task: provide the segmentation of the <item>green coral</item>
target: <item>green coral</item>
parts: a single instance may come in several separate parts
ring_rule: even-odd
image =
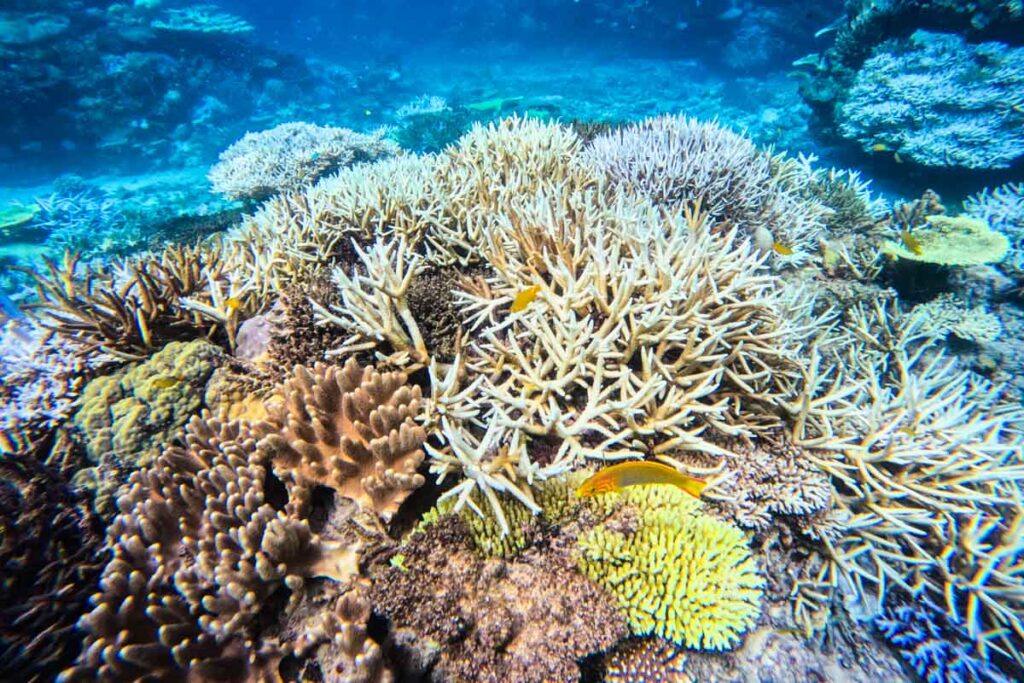
[[[634,486],[621,493],[604,494],[591,499],[598,510],[609,513],[605,521],[579,537],[579,564],[583,573],[613,594],[626,614],[632,632],[637,635],[654,634],[691,648],[719,650],[734,646],[742,633],[752,626],[758,617],[764,581],[751,554],[743,531],[704,513],[700,501],[673,486]]]
[[[225,355],[220,348],[204,339],[190,342],[171,342],[145,362],[132,365],[117,373],[95,378],[83,390],[79,407],[72,420],[76,437],[82,442],[91,461],[99,463],[109,453],[141,467],[153,460],[160,450],[203,406],[204,388],[212,373]]]
[[[1010,246],[1008,239],[1000,233],[991,229],[985,221],[965,216],[952,217],[941,215],[927,216],[928,226],[913,231],[912,238],[917,242],[912,249],[909,245],[890,241],[883,244],[882,251],[890,256],[902,259],[948,266],[964,266],[1000,262],[1006,255]]]

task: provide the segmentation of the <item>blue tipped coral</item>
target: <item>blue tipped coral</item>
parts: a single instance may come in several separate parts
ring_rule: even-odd
[[[875,618],[875,624],[899,653],[927,683],[967,683],[972,682],[1009,683],[1010,679],[998,671],[987,661],[979,657],[968,644],[959,640],[946,622],[942,609],[928,599],[917,599],[917,604],[902,604]]]

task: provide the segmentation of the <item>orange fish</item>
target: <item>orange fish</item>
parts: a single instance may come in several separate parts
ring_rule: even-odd
[[[707,484],[704,480],[686,475],[667,465],[651,461],[632,461],[605,467],[586,480],[576,491],[577,497],[588,497],[599,494],[618,491],[628,486],[658,484],[668,484],[676,486],[692,496],[699,497]]]
[[[233,311],[240,309],[244,305],[240,299],[234,297],[230,297],[226,302],[229,309]]]
[[[783,256],[789,256],[793,254],[793,249],[777,241],[772,243],[772,249],[777,253]]]
[[[909,230],[902,230],[900,233],[900,239],[909,251],[916,255],[923,255],[923,249],[920,241],[909,232]]]
[[[519,292],[515,297],[510,309],[512,313],[520,312],[526,309],[529,304],[535,299],[540,290],[540,285],[533,285]]]

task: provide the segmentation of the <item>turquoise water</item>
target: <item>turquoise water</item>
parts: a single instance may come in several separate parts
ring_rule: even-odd
[[[496,0],[428,5],[401,0],[196,3],[15,0],[0,10],[0,370],[0,577],[0,680],[575,681],[1019,681],[1024,630],[1024,410],[1024,14],[1018,1],[845,3]]]

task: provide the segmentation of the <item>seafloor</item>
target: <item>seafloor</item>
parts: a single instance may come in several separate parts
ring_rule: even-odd
[[[0,145],[0,168],[11,182],[2,190],[0,388],[0,680],[7,681],[1010,681],[1024,678],[1024,407],[1024,140],[1017,126],[1024,61],[1002,34],[1022,22],[1019,3],[929,4],[930,22],[915,3],[850,3],[820,52],[784,69],[724,75],[690,59],[524,56],[486,61],[378,60],[359,71],[257,49],[238,64],[209,41],[237,41],[253,27],[206,4],[187,11],[138,2],[96,14],[83,2],[64,14],[23,4],[0,13],[0,50],[23,83],[5,119],[19,133]],[[920,72],[933,67],[979,81],[968,102],[920,103]],[[43,127],[27,111],[76,87],[106,93],[55,111]],[[104,57],[101,76],[78,75],[57,49]],[[177,67],[237,86],[213,102]],[[123,92],[134,70],[165,79],[164,88]],[[903,129],[878,112],[901,108]]]

